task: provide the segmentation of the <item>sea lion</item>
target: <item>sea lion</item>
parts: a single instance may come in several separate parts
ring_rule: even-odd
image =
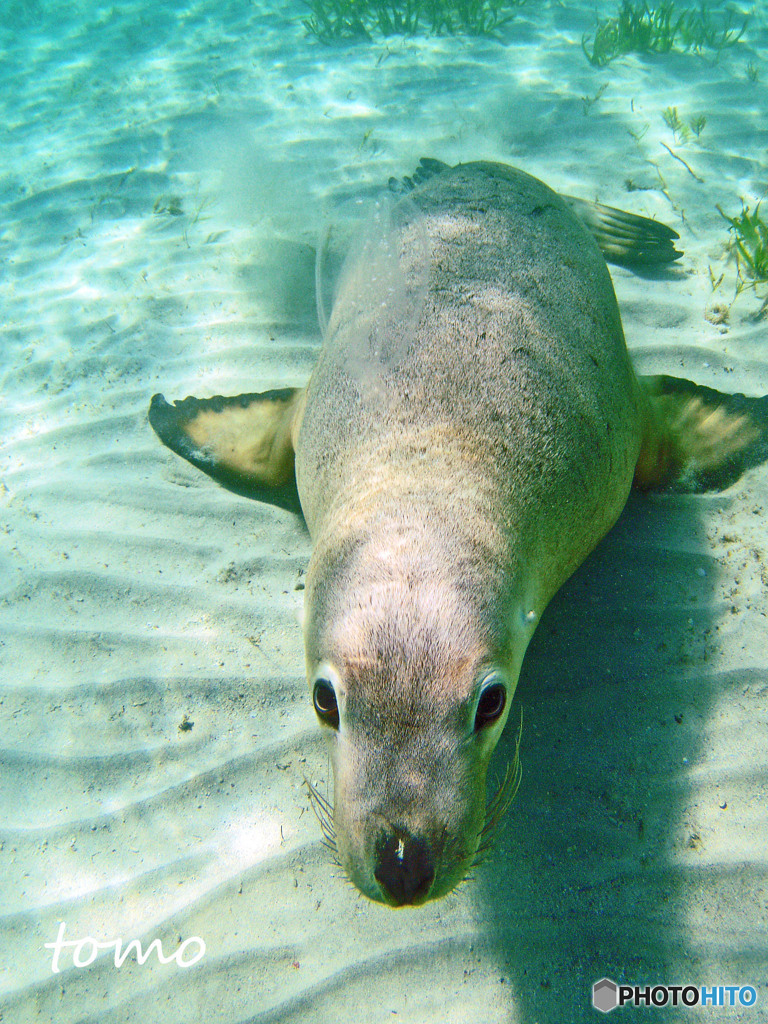
[[[318,362],[305,389],[168,403],[158,394],[151,400],[150,421],[165,444],[210,474],[241,489],[275,489],[281,503],[290,506],[294,472],[300,504],[314,544],[306,579],[305,636],[307,671],[317,716],[328,741],[334,773],[334,801],[325,806],[325,831],[350,879],[367,897],[392,905],[420,904],[450,891],[464,878],[507,792],[485,807],[486,770],[505,723],[526,649],[547,602],[617,520],[632,485],[655,486],[697,456],[713,472],[742,456],[753,433],[745,414],[729,414],[716,392],[692,394],[665,377],[643,382],[633,372],[603,251],[614,259],[662,264],[676,260],[675,232],[660,224],[561,196],[520,170],[484,161],[449,167],[424,161],[395,206],[388,251],[396,253],[400,301],[392,303],[371,282],[370,255],[342,274]]]

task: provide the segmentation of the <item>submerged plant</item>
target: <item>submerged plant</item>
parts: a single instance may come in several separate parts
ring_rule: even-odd
[[[616,17],[598,21],[593,37],[586,35],[582,38],[582,48],[589,62],[601,68],[617,57],[630,53],[659,53],[695,51],[700,52],[707,47],[719,53],[724,48],[734,45],[741,37],[746,29],[747,19],[740,26],[734,25],[734,14],[730,11],[715,20],[704,3],[697,9],[690,8],[676,10],[674,0],[664,0],[650,7],[647,0],[623,0]],[[591,38],[591,52],[588,47]]]
[[[308,0],[303,0],[312,12],[303,22],[309,33],[326,43],[363,38],[371,40],[376,35],[388,36],[397,35],[411,36],[421,33],[431,35],[449,34],[490,35],[513,18],[515,9],[523,5],[527,0]]]
[[[603,66],[619,55],[631,52],[668,52],[672,47],[674,40],[674,29],[672,25],[673,2],[663,2],[652,10],[645,2],[632,4],[631,0],[623,0],[616,17],[597,22],[591,53],[587,50],[588,35],[582,39],[582,47],[590,63],[596,66]]]
[[[698,138],[706,125],[707,121],[706,116],[702,114],[691,117],[685,122],[680,118],[676,107],[669,107],[662,111],[662,118],[673,133],[676,142],[685,143],[690,141],[692,134]]]
[[[726,10],[725,15],[714,21],[706,5],[703,2],[698,10],[691,9],[683,11],[678,23],[677,30],[683,49],[699,52],[706,48],[715,50],[718,55],[722,49],[735,45],[744,33],[749,19],[745,17],[739,28],[736,22],[736,16],[732,10]]]
[[[718,204],[717,209],[730,226],[731,236],[729,248],[736,261],[738,281],[736,291],[737,295],[746,288],[755,288],[760,285],[768,283],[768,224],[760,215],[760,202],[752,213],[742,200],[742,211],[738,217],[727,217]]]
[[[667,107],[662,113],[663,120],[672,131],[676,141],[680,138],[683,141],[687,141],[688,132],[686,127],[679,117],[676,107]]]
[[[699,114],[689,119],[688,124],[690,128],[696,136],[698,138],[706,125],[707,119],[705,115]]]
[[[591,97],[587,95],[581,97],[584,115],[587,116],[591,108],[602,96],[608,87],[608,83],[606,82],[598,89],[594,96]]]

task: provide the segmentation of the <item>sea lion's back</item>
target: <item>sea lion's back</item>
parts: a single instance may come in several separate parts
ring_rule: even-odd
[[[462,451],[473,450],[502,488],[527,487],[546,474],[549,488],[570,487],[570,475],[589,480],[597,501],[618,471],[628,490],[639,445],[640,417],[637,385],[628,357],[611,280],[597,244],[559,196],[541,182],[516,169],[490,163],[473,163],[447,169],[423,182],[403,200],[397,224],[399,257],[407,317],[372,291],[370,306],[361,309],[361,282],[369,268],[358,266],[347,290],[340,291],[330,322],[329,337],[309,387],[297,458],[297,478],[310,529],[316,507],[333,499],[338,459],[359,463],[362,475],[368,452],[398,463],[400,479],[410,450],[442,451],[452,435]],[[446,472],[436,456],[434,475]]]
[[[429,180],[412,197],[427,222],[431,253],[430,307],[421,324],[420,347],[440,364],[439,352],[462,353],[464,370],[474,376],[498,379],[505,395],[509,397],[509,378],[499,371],[499,360],[548,366],[553,385],[563,381],[594,397],[603,391],[615,393],[633,380],[610,275],[596,242],[560,196],[538,180],[516,169],[492,163],[463,164]],[[436,321],[450,333],[450,339],[435,332]]]

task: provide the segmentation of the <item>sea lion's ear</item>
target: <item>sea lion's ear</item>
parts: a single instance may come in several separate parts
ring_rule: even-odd
[[[162,442],[173,451],[232,490],[298,511],[294,471],[294,429],[302,405],[303,389],[281,389],[258,394],[246,394],[233,397],[216,396],[206,399],[188,397],[170,404],[159,393],[152,397],[148,414],[150,423]]]

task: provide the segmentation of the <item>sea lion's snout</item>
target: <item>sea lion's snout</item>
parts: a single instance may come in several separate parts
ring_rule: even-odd
[[[409,681],[404,665],[398,673],[387,672],[379,660],[358,664],[337,659],[320,661],[313,674],[312,689],[315,711],[329,745],[334,775],[333,803],[310,787],[327,844],[354,885],[370,899],[393,907],[418,906],[448,893],[466,878],[476,860],[480,844],[487,846],[502,806],[501,799],[486,805],[485,780],[489,758],[503,725],[510,683],[501,671],[467,667],[463,686],[452,688],[438,685],[445,673],[414,673]]]
[[[434,859],[429,844],[419,837],[394,831],[381,834],[375,846],[376,863],[374,876],[388,901],[395,906],[419,903],[427,899],[436,874]]]
[[[383,772],[361,766],[360,747],[338,760],[335,767],[335,797],[333,811],[333,843],[339,863],[355,886],[371,900],[394,907],[420,906],[451,891],[467,876],[475,856],[484,815],[484,773],[481,767],[476,781],[450,778],[450,771],[438,771],[428,779],[416,782],[418,797],[409,801],[400,778],[385,766]]]

